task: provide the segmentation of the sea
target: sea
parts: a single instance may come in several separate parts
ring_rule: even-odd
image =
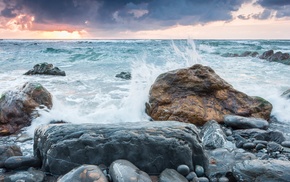
[[[37,82],[43,85],[53,96],[53,106],[51,110],[39,109],[40,117],[33,120],[31,126],[23,129],[22,133],[32,136],[36,127],[42,124],[46,124],[53,120],[82,124],[83,123],[113,123],[126,122],[149,121],[150,119],[145,112],[145,105],[147,101],[150,88],[159,74],[165,72],[198,64],[209,66],[222,78],[231,84],[234,88],[251,96],[260,96],[273,104],[272,116],[277,119],[273,125],[274,129],[284,130],[286,133],[290,133],[290,101],[280,96],[283,92],[290,88],[290,66],[274,62],[270,62],[254,57],[229,57],[224,55],[236,53],[240,54],[246,51],[255,51],[260,54],[270,49],[283,52],[290,53],[290,40],[198,40],[183,40],[0,40],[0,93],[10,90],[16,90],[27,82]],[[66,76],[51,76],[39,75],[27,76],[23,74],[32,68],[36,64],[44,62],[50,63],[66,72]],[[32,139],[20,144],[27,155],[32,151]],[[121,72],[130,72],[133,77],[129,80],[124,80],[115,76]],[[0,143],[17,142],[18,135],[14,137],[0,139]]]

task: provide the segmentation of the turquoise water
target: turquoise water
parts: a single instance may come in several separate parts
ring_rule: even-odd
[[[246,51],[256,51],[262,53],[270,49],[290,53],[290,41],[278,40],[163,40],[71,40],[67,41],[61,40],[1,40],[0,45],[0,61],[1,65],[0,74],[0,92],[21,87],[26,81],[37,81],[47,88],[53,94],[54,105],[51,111],[41,111],[41,117],[37,118],[27,130],[31,133],[37,125],[49,122],[51,120],[63,120],[75,123],[95,123],[134,122],[144,120],[149,120],[148,116],[144,113],[145,105],[150,87],[158,75],[169,70],[187,67],[197,63],[212,67],[219,75],[237,89],[249,95],[260,96],[270,101],[274,106],[272,114],[281,122],[286,124],[290,123],[290,102],[279,96],[286,90],[290,88],[290,66],[250,57],[225,57],[221,55],[228,53],[242,53]],[[42,62],[49,62],[65,71],[67,76],[63,77],[43,76],[44,75],[26,76],[22,75],[36,64]],[[132,80],[123,80],[114,76],[123,71],[128,71],[132,73]]]

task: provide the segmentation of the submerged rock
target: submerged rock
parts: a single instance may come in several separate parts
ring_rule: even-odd
[[[290,57],[289,53],[283,53],[280,51],[279,51],[275,53],[274,52],[273,50],[268,50],[270,51],[266,51],[258,58],[262,59],[266,59],[268,61],[273,62],[277,62],[282,63],[288,65],[290,65]]]
[[[34,68],[30,70],[27,72],[23,74],[26,75],[34,75],[38,74],[45,75],[53,75],[66,76],[65,72],[61,70],[57,67],[53,67],[53,64],[49,64],[45,62],[43,63],[37,64],[33,67]]]
[[[0,102],[0,135],[7,135],[12,134],[18,131],[22,128],[30,125],[33,117],[32,114],[37,115],[35,111],[36,107],[43,107],[52,108],[52,96],[41,84],[37,83],[31,83],[27,82],[19,91],[8,91],[1,95]]]
[[[274,53],[274,51],[272,50],[267,50],[269,51],[265,51],[261,56],[258,57],[261,59],[267,59],[271,57]]]
[[[98,182],[108,182],[107,178],[106,177],[98,166],[94,165],[82,165],[72,170],[68,173],[63,176],[59,179],[58,178],[57,182],[75,182],[79,181]]]
[[[175,169],[181,164],[185,164],[192,170],[195,165],[200,165],[204,167],[208,164],[207,158],[204,152],[199,135],[199,131],[194,125],[170,121],[165,122],[145,122],[110,124],[88,124],[84,125],[64,124],[41,126],[35,131],[34,142],[34,154],[42,160],[42,169],[50,173],[58,175],[67,173],[70,170],[83,164],[103,164],[108,166],[117,159],[124,159],[130,161],[141,170],[149,174],[160,174],[166,168],[171,168]]]
[[[224,123],[229,126],[236,129],[249,129],[253,128],[266,129],[268,128],[269,124],[266,120],[259,118],[250,118],[238,116],[232,115],[226,115],[224,118]]]
[[[273,106],[267,101],[261,98],[255,97],[251,97],[243,93],[236,90],[229,84],[221,78],[209,67],[197,64],[189,68],[176,70],[164,73],[158,76],[155,82],[151,87],[149,95],[149,103],[146,103],[146,113],[155,120],[174,120],[202,125],[210,120],[215,120],[220,123],[223,122],[224,115],[237,115],[241,116],[262,118],[268,121]]]
[[[260,160],[254,159],[256,160],[246,160],[242,162],[236,164],[233,168],[233,172],[234,176],[239,180],[237,181],[252,181],[271,182],[288,182],[290,178],[290,162],[288,161],[274,160],[276,159],[270,160]]]
[[[288,53],[283,53],[279,51],[275,53],[266,60],[271,61],[276,61],[277,62],[289,59],[290,57]]]
[[[248,57],[248,56],[252,57],[256,57],[260,54],[258,52],[246,51],[240,54],[236,53],[228,53],[221,55],[224,57]]]
[[[110,172],[111,177],[114,182],[136,182],[140,181],[145,182],[152,182],[148,174],[144,172],[139,169],[133,164],[130,162],[126,160],[115,160],[110,166],[109,172]]]
[[[130,80],[131,78],[131,73],[129,72],[122,72],[118,74],[114,77],[121,78],[126,80]]]
[[[284,92],[283,93],[281,96],[287,99],[290,99],[290,89],[289,89]]]

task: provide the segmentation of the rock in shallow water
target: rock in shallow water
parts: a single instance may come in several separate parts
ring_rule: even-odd
[[[194,165],[200,165],[204,167],[209,163],[204,153],[198,133],[200,132],[194,125],[177,122],[169,121],[167,122],[143,122],[111,124],[84,124],[78,125],[68,124],[64,124],[41,126],[36,130],[34,140],[34,154],[42,160],[43,164],[42,169],[53,174],[64,174],[74,168],[83,164],[104,164],[108,166],[114,161],[118,159],[125,159],[131,162],[141,170],[151,174],[160,174],[166,168],[172,168],[176,169],[179,164],[186,164],[192,171]]]
[[[92,165],[82,165],[72,170],[68,173],[64,175],[64,176],[57,180],[57,182],[79,182],[83,181],[90,182],[108,182],[107,178],[106,177],[103,173],[98,166]]]
[[[61,70],[57,67],[55,67],[51,64],[49,64],[45,62],[43,63],[37,64],[33,67],[34,68],[30,70],[27,72],[23,74],[26,75],[34,75],[38,74],[45,75],[53,75],[64,76],[66,75],[64,71]]]
[[[120,78],[127,80],[130,80],[131,78],[131,73],[129,72],[122,72],[118,74],[117,73],[115,77]]]
[[[209,67],[197,64],[189,68],[176,70],[159,75],[155,82],[151,87],[149,95],[149,103],[146,104],[146,113],[155,120],[174,120],[202,125],[210,120],[215,120],[218,122],[223,122],[224,115],[236,115],[261,118],[268,120],[273,106],[267,101],[261,98],[255,97],[251,97],[243,93],[236,90],[229,84],[221,78]]]
[[[45,106],[48,108],[52,108],[52,96],[41,84],[37,83],[29,83],[29,82],[24,84],[24,85],[20,90],[16,91],[8,91],[1,95],[0,96],[0,135],[7,135],[12,134],[18,131],[22,128],[30,125],[32,118],[32,114],[37,107],[41,107]]]
[[[144,172],[139,169],[133,164],[130,162],[126,160],[116,160],[111,164],[109,169],[110,175],[113,181],[116,182],[142,182],[152,182],[148,174]]]
[[[290,162],[288,161],[274,160],[260,160],[254,159],[256,160],[246,160],[242,162],[236,164],[233,168],[233,173],[236,178],[240,181],[249,181],[274,182],[289,182],[290,178]]]

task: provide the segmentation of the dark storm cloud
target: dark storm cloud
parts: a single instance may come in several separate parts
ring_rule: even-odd
[[[262,6],[265,10],[264,14],[269,14],[269,10],[270,11],[274,13],[275,12],[277,18],[289,17],[290,15],[290,1],[288,0],[258,0],[256,3]],[[266,15],[265,17],[261,17],[264,18],[268,18]]]
[[[21,13],[27,13],[35,16],[35,21],[39,23],[62,23],[79,26],[86,25],[91,27],[104,28],[128,29],[135,30],[156,28],[160,28],[179,24],[184,25],[203,24],[214,21],[230,21],[232,18],[231,13],[239,9],[242,4],[252,0],[1,0],[5,6],[1,12],[1,15],[5,17],[14,17]]]

